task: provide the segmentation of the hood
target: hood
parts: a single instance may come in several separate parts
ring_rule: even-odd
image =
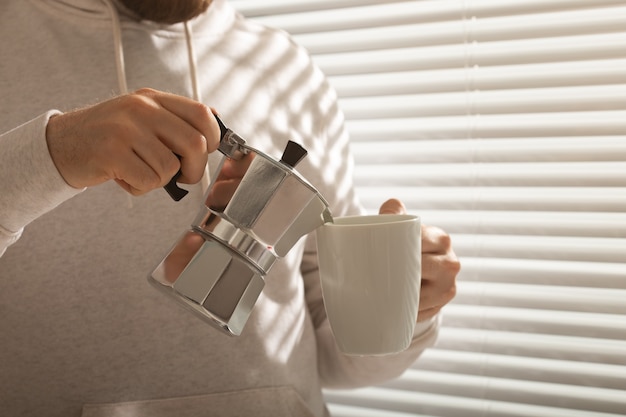
[[[126,78],[124,68],[124,53],[122,35],[122,28],[133,26],[140,26],[144,30],[158,32],[167,32],[169,36],[180,36],[186,39],[189,58],[189,72],[195,99],[201,101],[196,82],[196,63],[194,53],[192,32],[200,36],[222,36],[232,27],[237,14],[226,0],[213,0],[207,11],[201,15],[189,21],[170,25],[140,20],[124,7],[120,5],[118,0],[32,0],[41,7],[48,10],[61,18],[93,20],[103,24],[109,23],[114,44],[114,49],[112,55],[116,59],[120,94],[127,94]]]

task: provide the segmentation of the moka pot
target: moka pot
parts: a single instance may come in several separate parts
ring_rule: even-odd
[[[287,254],[300,238],[332,219],[327,203],[317,190],[294,169],[307,152],[299,144],[289,141],[280,160],[276,160],[260,151],[247,145],[245,140],[229,129],[217,118],[221,131],[220,151],[223,156],[206,192],[200,210],[190,228],[183,233],[148,278],[154,286],[212,325],[231,335],[240,335],[265,284],[265,277],[277,260]],[[173,198],[179,201],[187,192],[177,186],[176,177],[165,187]]]

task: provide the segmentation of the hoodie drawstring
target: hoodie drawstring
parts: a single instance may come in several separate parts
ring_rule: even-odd
[[[184,24],[188,56],[190,77],[192,86],[193,99],[202,103],[202,99],[198,84],[197,65],[195,53],[193,45],[193,39],[190,26],[187,20]],[[209,166],[208,162],[205,166],[204,173],[200,182],[202,190],[206,190],[209,185]]]
[[[113,37],[118,83],[120,94],[127,94],[128,90],[125,70],[124,55],[122,41],[120,20],[119,15],[115,6],[112,2],[112,0],[103,0],[109,10],[111,16]]]
[[[189,69],[192,87],[193,99],[197,101],[201,101],[201,99],[198,84],[196,58],[193,43],[191,28],[188,22],[185,20],[184,24],[186,43],[188,55]]]

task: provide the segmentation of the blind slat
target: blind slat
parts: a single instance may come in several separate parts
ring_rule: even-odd
[[[363,194],[361,199],[368,208],[377,208],[380,204],[391,196],[401,199],[410,210],[418,212],[422,209],[461,209],[469,207],[476,210],[487,211],[495,210],[499,211],[514,210],[539,211],[622,212],[626,212],[626,189],[619,187],[587,187],[568,187],[564,188],[550,187],[456,187],[452,186],[444,187],[400,187],[396,186],[380,187],[366,186],[358,184],[358,191]]]
[[[490,317],[489,325],[491,329],[504,329],[508,331],[569,336],[591,337],[602,339],[613,339],[626,341],[626,326],[621,315],[594,313],[570,312],[550,310],[500,307],[465,305],[457,303],[447,305],[445,324],[449,326],[468,328],[483,328],[484,317]]]
[[[379,388],[365,388],[341,394],[330,392],[326,395],[328,399],[340,404],[349,404],[353,401],[359,404],[367,405],[374,409],[388,410],[406,412],[426,412],[443,413],[447,416],[456,417],[481,417],[488,413],[502,417],[624,417],[619,414],[573,409],[494,401],[490,401],[480,398],[466,398],[455,396],[437,394],[409,393],[393,389]]]
[[[607,288],[626,289],[625,270],[623,263],[605,263],[578,261],[547,260],[541,259],[482,258],[466,256],[463,259],[463,267],[460,274],[462,280],[471,281],[512,283],[523,282],[538,285],[552,285],[597,288]]]
[[[474,235],[454,234],[456,251],[462,256],[487,257],[545,259],[617,263],[622,262],[626,257],[626,239],[616,238],[582,238],[572,237],[501,235]]]
[[[626,59],[611,59],[575,61],[517,65],[501,65],[430,70],[417,70],[340,75],[330,77],[331,82],[344,99],[352,97],[368,97],[393,94],[409,94],[443,92],[454,92],[472,90],[516,89],[567,86],[586,86],[616,84],[626,84]]]
[[[450,350],[469,351],[507,355],[512,357],[516,356],[563,360],[580,361],[588,363],[597,363],[626,366],[623,353],[626,348],[626,342],[622,341],[580,337],[531,333],[459,328],[449,326],[441,329],[441,335],[438,344],[439,348]]]
[[[540,235],[586,237],[613,237],[626,238],[626,213],[604,213],[599,217],[596,213],[520,211],[440,210],[420,210],[415,212],[428,224],[437,224],[447,229],[466,234],[478,233],[519,235]]]
[[[458,93],[420,94],[406,94],[390,96],[379,96],[368,98],[348,99],[344,100],[344,112],[348,118],[355,120],[362,119],[382,118],[466,115],[469,109],[475,114],[501,114],[549,112],[583,112],[591,109],[595,111],[614,110],[626,110],[626,83],[622,85],[607,85],[603,86],[537,89],[527,89],[523,91],[500,90],[487,92],[476,90]]]
[[[592,312],[601,314],[626,315],[626,291],[612,288],[594,288],[574,287],[564,288],[560,286],[546,285],[513,284],[474,282],[460,282],[457,287],[457,295],[451,303],[463,305],[498,306],[512,308],[536,309],[541,310],[547,309],[560,311],[586,313],[584,312]],[[602,320],[606,316],[597,316],[596,319]],[[613,316],[607,319],[612,320]]]
[[[564,384],[590,385],[590,386],[614,389],[622,389],[626,384],[626,370],[624,366],[551,359],[533,358],[475,352],[453,351],[441,349],[431,349],[424,352],[418,368],[414,365],[415,369],[422,369],[443,372],[448,372],[497,377],[502,375],[506,375],[511,378],[529,381],[536,380]]]
[[[626,161],[626,143],[621,136],[602,136],[584,137],[496,138],[492,140],[472,139],[448,139],[413,141],[401,141],[390,139],[385,141],[385,153],[381,155],[379,142],[355,142],[352,146],[356,161],[361,164],[383,163],[390,164],[402,163],[425,164],[459,162],[471,163],[490,162],[523,162],[534,161],[539,163],[552,161],[569,162],[604,161]]]
[[[530,382],[521,380],[435,372],[429,371],[414,370],[407,373],[404,379],[385,385],[389,387],[445,395],[452,389],[460,396],[520,404],[540,405],[553,407],[565,403],[578,409],[609,413],[619,413],[626,409],[626,398],[620,390],[601,388],[582,388],[569,384],[558,384],[534,381]]]
[[[445,186],[450,184],[472,186],[568,186],[589,187],[593,186],[606,187],[626,187],[626,162],[582,163],[578,162],[562,163],[499,163],[467,164],[430,164],[420,165],[410,164],[376,165],[361,164],[356,168],[355,176],[357,183],[367,183],[373,185],[388,183],[393,180],[400,186],[423,186],[427,185],[436,186]]]
[[[375,120],[353,120],[346,122],[354,141],[409,140],[418,140],[444,138],[500,138],[562,136],[617,136],[626,130],[626,111],[613,111],[589,112],[552,113],[492,115],[474,115],[451,117],[405,118],[394,118]]]

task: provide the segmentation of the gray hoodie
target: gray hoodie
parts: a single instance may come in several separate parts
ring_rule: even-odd
[[[310,153],[297,169],[328,199],[335,216],[362,212],[353,190],[348,138],[333,90],[305,52],[284,33],[243,19],[226,1],[215,0],[206,13],[190,22],[197,62],[191,64],[183,24],[164,26],[112,14],[109,0],[5,0],[0,3],[0,325],[0,408],[3,416],[71,417],[76,416],[325,416],[322,387],[351,387],[379,383],[402,373],[437,336],[436,321],[418,325],[412,346],[401,354],[388,357],[347,357],[338,352],[327,322],[319,284],[314,234],[304,238],[270,270],[265,288],[241,336],[228,338],[188,313],[149,286],[145,278],[195,216],[204,191],[200,184],[190,187],[190,195],[176,204],[160,189],[141,197],[131,197],[112,182],[84,190],[73,189],[64,182],[49,156],[44,136],[48,116],[100,101],[129,90],[150,87],[200,99],[219,110],[225,122],[258,149],[278,157],[289,138],[302,144]],[[195,65],[199,87],[193,91],[190,66]],[[121,22],[121,42],[115,41],[115,22]],[[210,166],[220,157],[211,155]]]

